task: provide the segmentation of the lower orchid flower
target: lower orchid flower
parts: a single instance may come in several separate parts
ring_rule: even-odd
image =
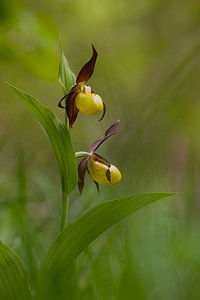
[[[99,155],[95,153],[95,152],[102,143],[109,137],[117,132],[119,121],[118,121],[111,126],[109,128],[105,133],[104,139],[100,139],[93,143],[89,150],[89,152],[82,152],[76,153],[76,157],[83,156],[88,156],[82,160],[79,164],[78,168],[78,172],[79,178],[78,185],[80,193],[82,192],[84,185],[84,180],[86,169],[89,174],[95,183],[97,187],[98,191],[99,189],[99,184],[108,185],[114,185],[118,183],[121,179],[121,174],[117,167],[109,163],[106,159]]]
[[[86,83],[92,75],[93,73],[97,57],[97,52],[93,45],[92,46],[93,54],[91,59],[84,65],[78,75],[76,80],[76,84],[72,87],[68,94],[66,95],[59,101],[58,106],[62,108],[66,108],[67,115],[69,119],[69,127],[72,127],[77,117],[79,111],[84,113],[90,115],[100,114],[102,111],[102,116],[100,120],[102,120],[105,114],[105,105],[99,95],[95,94],[91,87],[86,85]],[[67,97],[66,106],[65,107],[60,103]]]

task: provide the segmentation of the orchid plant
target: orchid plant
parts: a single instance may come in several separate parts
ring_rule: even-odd
[[[64,281],[66,272],[81,252],[95,239],[103,232],[133,212],[155,201],[173,194],[174,193],[152,193],[134,194],[100,204],[91,209],[77,220],[69,225],[67,223],[69,196],[77,184],[81,193],[84,186],[84,178],[86,171],[88,172],[98,188],[100,184],[108,185],[113,185],[117,183],[121,180],[121,172],[107,160],[95,152],[104,141],[117,132],[119,121],[116,122],[108,128],[103,138],[99,139],[92,144],[88,152],[75,152],[72,145],[70,131],[77,117],[79,111],[89,115],[102,113],[101,120],[105,113],[105,105],[100,96],[96,95],[92,89],[86,83],[93,73],[97,57],[97,52],[92,44],[92,58],[83,66],[76,79],[72,71],[61,47],[62,53],[59,69],[59,80],[62,86],[65,95],[59,102],[59,107],[66,108],[66,118],[69,122],[62,123],[58,118],[53,111],[43,105],[33,97],[10,84],[9,85],[38,120],[46,132],[52,145],[58,165],[61,179],[62,201],[62,211],[60,232],[50,247],[41,265],[37,275],[37,284],[34,286],[30,286],[27,268],[20,258],[13,250],[0,242],[0,276],[1,282],[0,299],[18,299],[22,300],[35,299],[43,300],[47,297],[49,300],[60,299],[65,299],[65,286]],[[77,168],[76,158],[83,157]],[[64,99],[67,101],[64,107],[61,103]]]

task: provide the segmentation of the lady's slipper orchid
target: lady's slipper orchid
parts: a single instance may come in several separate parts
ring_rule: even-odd
[[[93,143],[89,150],[89,153],[86,153],[88,157],[84,158],[80,163],[78,167],[78,172],[79,178],[78,185],[80,193],[82,192],[84,185],[84,178],[86,170],[87,170],[89,174],[95,183],[97,187],[98,191],[99,189],[99,182],[100,184],[109,185],[114,185],[118,183],[121,179],[121,174],[119,170],[113,165],[111,164],[105,159],[99,155],[95,153],[95,152],[102,143],[109,137],[117,132],[118,126],[119,121],[118,121],[112,125],[105,133],[104,139],[100,139]]]
[[[58,106],[62,108],[65,108],[61,103],[67,97],[66,105],[66,112],[69,119],[69,127],[72,127],[77,117],[78,112],[80,111],[86,114],[91,115],[99,114],[103,112],[102,116],[100,120],[102,120],[105,114],[105,105],[99,95],[95,94],[91,87],[86,85],[86,83],[89,79],[93,73],[96,60],[98,55],[96,50],[92,44],[93,55],[91,59],[84,65],[78,75],[76,80],[76,84],[72,87],[67,95],[66,95],[59,101]]]

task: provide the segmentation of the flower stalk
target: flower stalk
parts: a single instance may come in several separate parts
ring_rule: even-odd
[[[60,232],[62,232],[65,228],[67,225],[68,212],[69,202],[69,197],[68,195],[64,195],[63,193],[62,198],[62,216],[61,221]]]
[[[76,158],[84,157],[88,157],[92,154],[87,152],[82,151],[80,152],[76,152],[75,155]]]

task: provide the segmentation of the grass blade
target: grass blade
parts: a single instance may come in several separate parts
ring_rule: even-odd
[[[27,271],[24,265],[17,255],[16,255],[14,251],[9,248],[1,242],[0,243],[0,276],[1,280],[0,297],[1,299],[14,300],[25,300],[32,299],[32,298],[29,287]]]
[[[60,297],[62,297],[63,279],[67,269],[74,261],[81,252],[96,238],[103,232],[119,221],[133,212],[159,199],[173,195],[175,193],[147,193],[143,194],[137,194],[111,201],[102,204],[90,210],[82,217],[80,219],[69,225],[55,241],[50,248],[41,270],[39,289],[39,299],[43,299],[47,293],[50,298],[47,299],[57,299],[56,296]]]

